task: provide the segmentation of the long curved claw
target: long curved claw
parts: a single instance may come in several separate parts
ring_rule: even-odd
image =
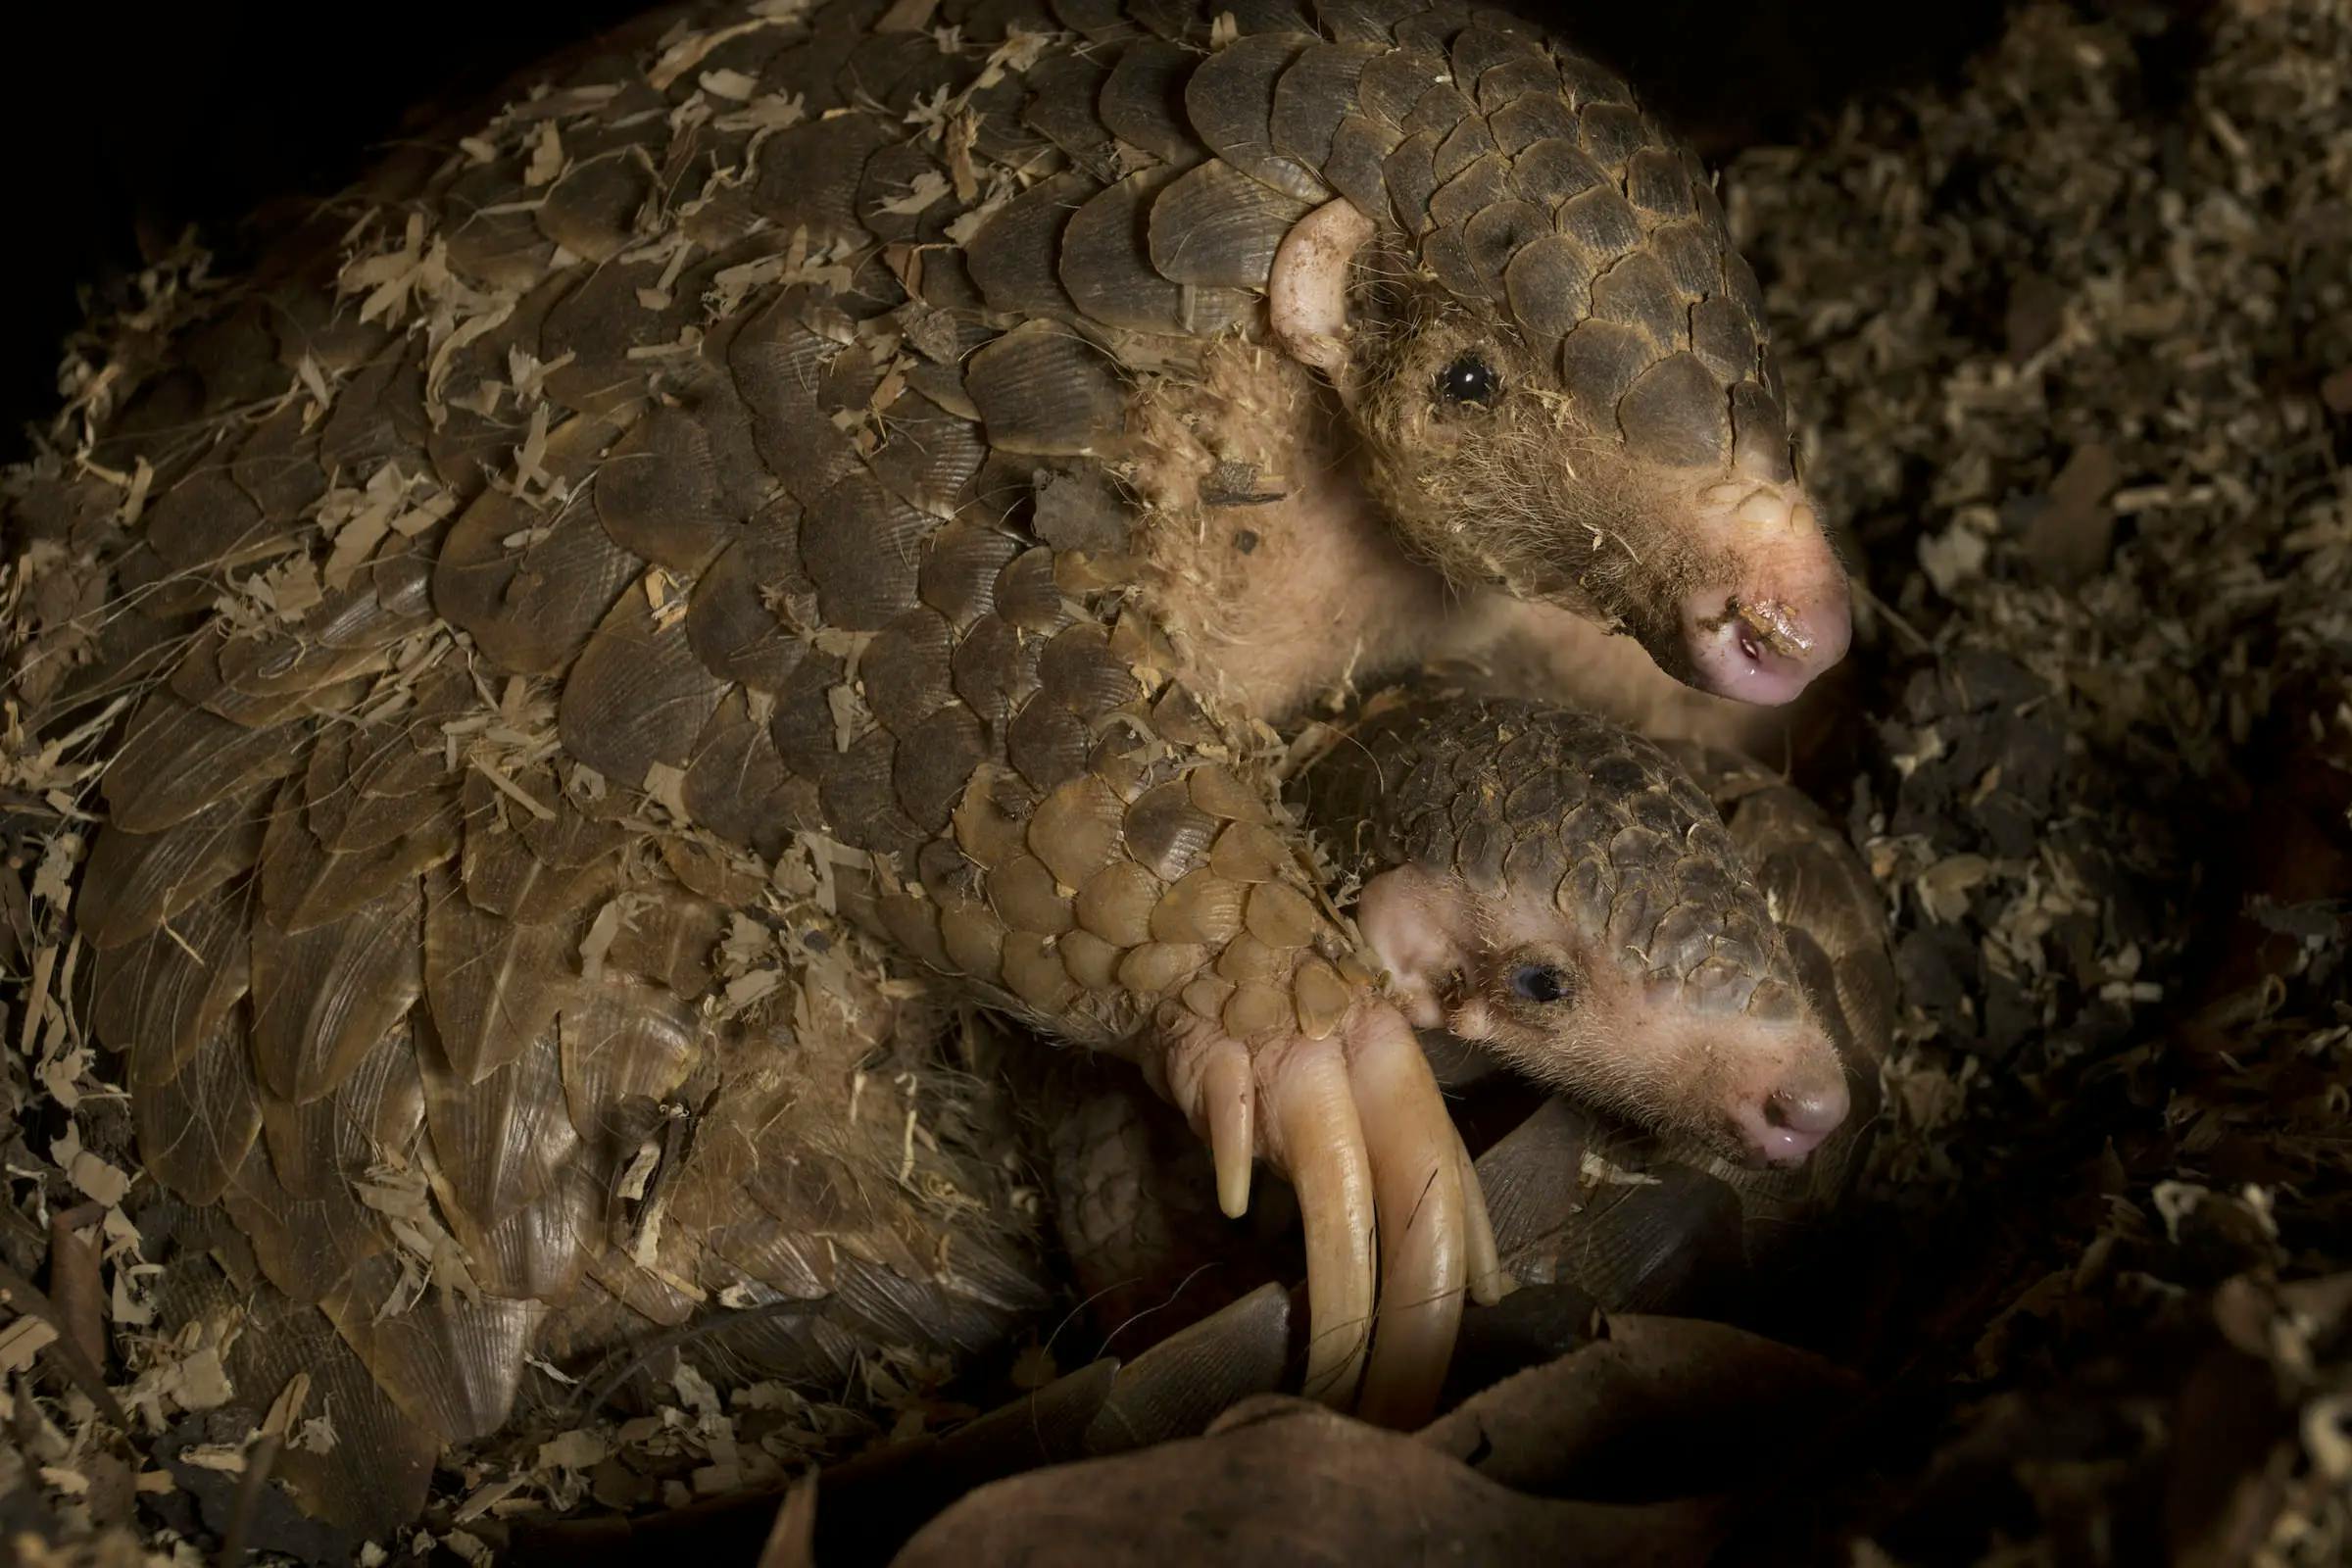
[[[1501,1267],[1498,1247],[1474,1162],[1454,1128],[1454,1151],[1462,1185],[1467,1234],[1469,1291],[1472,1299],[1482,1306],[1494,1306],[1514,1290],[1517,1282]]]
[[[1380,1218],[1381,1287],[1377,1327],[1357,1414],[1367,1421],[1395,1428],[1417,1427],[1433,1414],[1459,1327],[1470,1240],[1458,1138],[1417,1039],[1398,1013],[1384,1007],[1360,1011],[1348,1032],[1348,1075],[1369,1154]]]
[[[1307,1257],[1310,1335],[1303,1392],[1310,1397],[1344,1408],[1349,1402],[1365,1362],[1374,1307],[1375,1199],[1371,1167],[1347,1063],[1337,1040],[1306,1042],[1279,1054],[1268,1103],[1299,1205]]]

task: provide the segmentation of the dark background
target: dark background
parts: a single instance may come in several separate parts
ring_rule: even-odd
[[[334,191],[386,143],[487,91],[535,58],[643,10],[643,0],[571,0],[564,5],[404,0],[378,6],[270,0],[225,7],[139,1],[21,7],[0,35],[0,462],[24,454],[24,426],[51,412],[58,343],[80,317],[76,287],[138,267],[144,245],[161,250],[193,221],[213,248],[233,254],[238,218],[270,199]],[[1514,8],[1550,21],[1632,74],[1650,101],[1718,160],[1750,141],[1785,137],[1852,95],[1958,69],[1998,24],[2003,0],[1518,0]]]

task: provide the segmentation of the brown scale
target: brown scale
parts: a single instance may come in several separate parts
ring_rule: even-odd
[[[1733,845],[1708,798],[1659,748],[1598,717],[1519,700],[1460,697],[1407,702],[1366,719],[1311,777],[1313,821],[1348,825],[1351,856],[1376,866],[1414,864],[1451,872],[1482,894],[1512,885],[1538,894],[1601,930],[1650,983],[1667,985],[1703,1009],[1716,1005],[1697,992],[1737,990],[1739,1006],[1772,1018],[1792,1015],[1802,991],[1760,888],[1738,873]]]
[[[305,1495],[352,1518],[413,1503],[423,1452],[502,1420],[532,1338],[618,1327],[741,1281],[725,1259],[792,1251],[789,1202],[725,1250],[673,1229],[651,1264],[586,1221],[639,1146],[608,1135],[696,1079],[728,1093],[727,1050],[791,1056],[786,1026],[696,1023],[680,1060],[644,1083],[580,1067],[571,1031],[595,1017],[628,1040],[709,992],[726,914],[642,848],[689,832],[730,854],[773,856],[804,828],[889,858],[872,884],[843,876],[851,911],[990,999],[1096,1045],[1160,1032],[1324,1047],[1369,1015],[1369,978],[1273,799],[1249,724],[1181,674],[1114,521],[1051,542],[1029,489],[1091,460],[1125,480],[1138,381],[1197,364],[1209,334],[1265,338],[1259,296],[1284,234],[1334,190],[1468,299],[1503,299],[1522,255],[1566,245],[1511,329],[1595,430],[1677,458],[1785,428],[1776,396],[1741,379],[1730,322],[1666,317],[1652,276],[1630,330],[1578,314],[1625,255],[1683,225],[1661,275],[1693,300],[1722,285],[1756,343],[1760,310],[1708,196],[1683,201],[1672,165],[1642,163],[1638,205],[1614,186],[1658,139],[1605,76],[1525,35],[1401,5],[1245,6],[1238,43],[1205,53],[1214,8],[1173,3],[1131,8],[941,5],[974,49],[872,36],[879,0],[844,1],[721,44],[700,63],[756,73],[761,94],[800,94],[799,123],[683,141],[665,113],[702,94],[702,70],[652,77],[653,50],[595,59],[569,84],[620,86],[551,109],[563,166],[529,185],[536,117],[474,122],[492,156],[455,155],[358,241],[391,249],[416,216],[433,264],[491,309],[441,339],[416,302],[373,326],[316,282],[259,313],[228,291],[98,432],[109,466],[160,474],[140,528],[92,545],[127,587],[161,569],[181,581],[141,608],[201,615],[262,564],[325,564],[324,497],[385,472],[439,485],[443,512],[387,534],[318,608],[265,633],[225,620],[131,716],[76,905],[99,970],[141,993],[104,1030],[134,1061],[133,1113],[156,1174],[192,1205],[221,1200],[247,1243],[228,1299],[269,1281],[273,1314],[321,1309],[372,1381],[327,1371],[347,1430],[404,1430],[377,1494],[328,1488]],[[915,215],[879,210],[956,151],[908,126],[916,99],[970,84],[1011,22],[1042,29],[1061,17],[1111,39],[1106,74],[1055,63],[975,91],[982,155],[1023,149],[1037,195],[989,208],[1000,169]],[[384,1218],[347,1191],[376,1167],[438,1173],[424,1202],[480,1260],[481,1298],[410,1285]],[[1005,1269],[940,1280],[915,1263],[858,1276],[908,1312],[1002,1322],[1022,1298]],[[1370,1188],[1360,1156],[1318,1222],[1315,1277],[1370,1280]],[[66,693],[99,689],[186,628],[130,618]],[[925,1257],[928,1217],[885,1202],[863,1222]],[[1324,1392],[1348,1395],[1361,1334],[1317,1360]],[[741,179],[705,181],[706,165],[758,147]],[[1294,1131],[1268,1147],[1295,1168],[1320,1140]],[[1361,1321],[1370,1285],[1317,1306]],[[306,358],[327,378],[324,409],[295,373]]]

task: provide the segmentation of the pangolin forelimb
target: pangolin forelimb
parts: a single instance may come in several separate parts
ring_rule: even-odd
[[[1392,1004],[1367,998],[1322,1039],[1277,1032],[1249,1045],[1173,1010],[1161,1024],[1169,1047],[1157,1069],[1169,1098],[1211,1145],[1221,1207],[1229,1218],[1246,1212],[1251,1162],[1261,1152],[1292,1175],[1306,1236],[1312,1336],[1303,1386],[1309,1394],[1382,1424],[1410,1428],[1434,1411],[1467,1289],[1486,1301],[1501,1291],[1494,1237],[1464,1150],[1415,1034]]]

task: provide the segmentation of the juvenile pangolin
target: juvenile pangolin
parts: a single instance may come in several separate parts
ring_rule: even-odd
[[[1803,1166],[1754,1166],[1672,1134],[1644,1139],[1604,1123],[1577,1129],[1576,1161],[1593,1178],[1564,1205],[1556,1181],[1570,1117],[1487,1151],[1478,1165],[1511,1267],[1526,1278],[1544,1272],[1578,1285],[1605,1305],[1621,1310],[1683,1311],[1710,1304],[1755,1307],[1739,1297],[1742,1268],[1767,1268],[1845,1192],[1874,1131],[1881,1102],[1880,1067],[1891,1047],[1896,999],[1885,898],[1845,835],[1828,813],[1786,780],[1744,757],[1692,744],[1668,744],[1660,748],[1705,789],[1779,929],[1807,999],[1843,1063],[1849,1108],[1844,1119]],[[1723,1266],[1728,1277],[1708,1278],[1710,1266]]]
[[[1378,705],[1309,774],[1310,819],[1328,826],[1340,858],[1371,869],[1354,913],[1409,1019],[1489,1052],[1547,1086],[1734,1161],[1800,1164],[1848,1111],[1846,1076],[1829,1033],[1807,1002],[1786,940],[1706,793],[1657,746],[1587,712],[1523,700],[1451,693]]]
[[[1670,1311],[1725,1301],[1742,1267],[1764,1265],[1843,1193],[1876,1118],[1895,1014],[1885,899],[1838,826],[1797,788],[1744,756],[1689,743],[1650,744],[1590,714],[1492,697],[1437,709],[1424,699],[1371,719],[1312,776],[1320,820],[1353,824],[1367,881],[1356,909],[1367,938],[1401,979],[1409,1012],[1484,1057],[1560,1092],[1543,1114],[1482,1155],[1477,1166],[1504,1264],[1521,1277],[1569,1281],[1611,1309]],[[1552,750],[1577,764],[1564,791],[1526,788],[1526,750]],[[1441,816],[1429,800],[1451,778],[1455,809]],[[1545,908],[1544,880],[1557,861],[1570,863]],[[1367,809],[1364,792],[1383,783],[1393,804]],[[1580,899],[1570,890],[1614,885],[1605,900]]]
[[[1883,899],[1841,833],[1802,793],[1746,758],[1690,744],[1656,746],[1598,716],[1556,705],[1427,687],[1376,698],[1293,786],[1334,865],[1358,892],[1353,908],[1369,947],[1457,1084],[1491,1068],[1510,1068],[1558,1094],[1545,1110],[1477,1162],[1504,1265],[1531,1278],[1570,1281],[1611,1309],[1675,1310],[1704,1297],[1708,1271],[1763,1258],[1840,1192],[1874,1114],[1894,1012]],[[1059,1221],[1083,1290],[1115,1321],[1148,1308],[1180,1322],[1219,1301],[1221,1279],[1190,1287],[1190,1276],[1234,1247],[1171,1174],[1157,1115],[1123,1088],[1090,1074],[1050,1135]]]
[[[433,154],[402,156],[230,285],[174,273],[74,372],[58,453],[11,478],[11,526],[35,584],[12,669],[34,742],[113,748],[74,909],[156,1178],[192,1202],[225,1201],[275,1288],[325,1310],[420,1421],[453,1440],[497,1424],[505,1367],[605,1200],[558,1181],[539,1128],[504,1110],[527,1080],[592,1143],[603,1092],[575,1033],[666,1043],[601,1058],[659,1102],[694,1073],[732,917],[831,901],[972,996],[1137,1060],[1214,1144],[1228,1201],[1243,1202],[1253,1153],[1291,1175],[1306,1215],[1317,1392],[1402,1420],[1428,1405],[1454,1330],[1470,1235],[1456,1141],[1414,1039],[1331,913],[1262,764],[1264,720],[1513,601],[1551,600],[1631,629],[1666,667],[1732,694],[1781,700],[1844,648],[1843,578],[1796,479],[1753,275],[1730,248],[1709,182],[1606,72],[1507,17],[1367,0],[1312,6],[835,0],[692,7],[588,57]],[[355,1184],[389,1155],[427,1152],[442,1222],[498,1253],[476,1293],[415,1293]]]

